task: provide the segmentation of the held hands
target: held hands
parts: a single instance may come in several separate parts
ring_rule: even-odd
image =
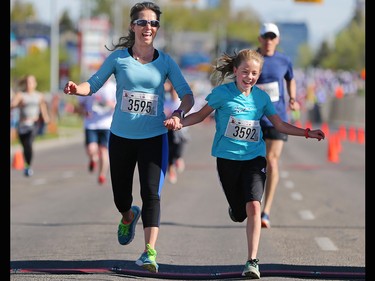
[[[175,116],[171,116],[171,117],[167,119],[164,121],[164,125],[167,129],[172,130],[174,131],[179,130],[182,128],[182,124],[180,122],[180,118],[179,118]]]
[[[64,93],[69,95],[73,95],[77,93],[77,84],[73,83],[75,82],[69,81],[68,81],[65,86],[63,92],[64,90]]]

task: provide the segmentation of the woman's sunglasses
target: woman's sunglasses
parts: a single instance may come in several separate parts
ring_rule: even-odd
[[[152,25],[150,26],[153,27],[158,27],[160,26],[160,22],[157,20],[150,20],[150,21],[142,19],[138,19],[133,21],[133,24],[137,24],[136,25],[144,27],[145,26],[148,24]]]

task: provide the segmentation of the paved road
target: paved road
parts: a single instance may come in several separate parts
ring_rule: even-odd
[[[190,128],[191,139],[185,152],[186,169],[179,177],[177,184],[165,183],[162,195],[162,214],[160,234],[157,245],[159,269],[159,275],[151,275],[134,264],[143,249],[143,234],[141,222],[137,224],[135,240],[129,246],[119,246],[116,235],[119,216],[114,206],[110,183],[100,187],[96,182],[96,176],[87,172],[87,158],[84,151],[82,135],[58,141],[50,141],[38,145],[35,157],[35,176],[26,179],[19,170],[11,170],[11,269],[24,269],[10,275],[10,280],[149,280],[164,279],[181,280],[244,279],[239,276],[246,259],[245,223],[232,223],[227,213],[227,204],[218,181],[215,166],[215,159],[209,155],[215,126],[211,123],[203,123]],[[260,244],[259,255],[262,280],[350,280],[365,279],[365,146],[356,142],[342,141],[339,163],[332,163],[327,160],[328,139],[322,142],[295,137],[290,137],[283,154],[281,164],[281,178],[271,216],[272,228],[263,230]],[[138,178],[136,173],[134,189],[134,203],[140,205]],[[102,268],[113,269],[120,268],[124,271],[102,272]],[[81,271],[68,272],[69,268]],[[87,269],[90,274],[83,274]]]

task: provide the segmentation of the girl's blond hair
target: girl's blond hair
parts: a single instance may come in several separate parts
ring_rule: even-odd
[[[261,72],[264,62],[264,58],[260,53],[255,50],[251,49],[241,49],[237,54],[236,50],[233,55],[228,55],[230,54],[225,53],[220,57],[216,60],[216,64],[210,78],[213,85],[219,85],[227,78],[231,79],[234,78],[233,71],[234,67],[238,67],[243,61],[254,60],[260,63],[260,70]]]

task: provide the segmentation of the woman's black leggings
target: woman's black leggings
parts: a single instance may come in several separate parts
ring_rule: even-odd
[[[142,201],[142,217],[143,227],[158,227],[160,224],[160,197],[166,173],[168,162],[168,138],[166,134],[146,139],[130,139],[119,137],[111,133],[109,140],[109,150],[110,170],[114,202],[119,212],[123,213],[127,211],[131,208],[133,201],[133,180],[136,164],[138,167],[138,171],[140,183],[140,193]]]
[[[33,157],[33,143],[37,134],[38,127],[35,125],[32,127],[30,127],[30,130],[22,133],[18,132],[20,142],[22,146],[25,163],[29,166],[31,166],[32,161]]]

